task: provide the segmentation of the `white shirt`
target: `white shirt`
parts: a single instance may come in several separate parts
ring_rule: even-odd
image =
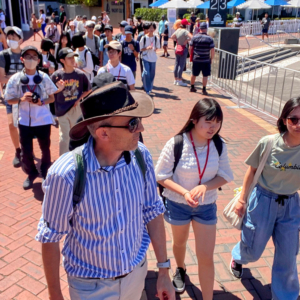
[[[4,13],[2,11],[0,14],[1,28],[4,29],[6,28],[5,17]]]
[[[90,82],[92,82],[94,77],[93,71],[94,69],[94,67],[91,53],[85,45],[85,49],[81,51],[80,52],[77,48],[75,52],[80,56],[74,58],[77,64],[77,67],[83,71],[84,71]]]
[[[140,49],[146,48],[151,45],[152,45],[153,49],[144,51],[142,53],[142,59],[151,62],[156,62],[157,60],[157,56],[155,50],[160,48],[160,42],[158,37],[154,35],[153,37],[149,37],[146,35],[142,37],[140,41]]]
[[[102,20],[105,25],[109,23],[110,21],[110,17],[109,19],[108,15],[105,15],[103,19],[104,20]]]
[[[21,98],[25,92],[29,91],[33,91],[39,94],[41,99],[43,100],[47,99],[50,95],[54,94],[57,88],[48,75],[43,72],[39,71],[39,75],[43,77],[43,81],[38,85],[34,85],[33,78],[37,73],[34,75],[26,75],[29,79],[28,85],[25,85],[20,82],[20,78],[24,75],[22,71],[15,74],[9,79],[5,92],[5,101],[16,98]],[[13,104],[13,110],[14,118],[16,114],[19,124],[32,127],[44,125],[53,124],[54,120],[52,115],[49,109],[49,105],[40,106],[36,104],[25,101],[22,101],[18,104]]]
[[[189,191],[191,190],[199,184],[199,176],[197,163],[193,148],[193,147],[186,134],[183,134],[183,148],[181,157],[173,175],[174,159],[174,137],[169,140],[164,147],[161,153],[155,168],[155,173],[157,181],[166,179],[172,177],[174,182],[177,183]],[[217,175],[223,178],[228,182],[233,181],[233,174],[229,164],[226,144],[223,142],[223,149],[220,157],[213,141],[211,139],[210,144],[210,151],[206,169],[202,178],[202,182],[203,184],[213,179]],[[167,198],[170,200],[178,203],[187,204],[185,198],[177,193],[165,188],[163,194]],[[202,203],[202,196],[199,200],[199,205],[209,204],[214,203],[217,199],[217,189],[206,192],[205,198]],[[207,146],[203,147],[196,147],[196,149],[202,173],[205,164],[207,153]]]
[[[85,23],[84,24],[81,20],[80,22],[78,22],[77,28],[78,32],[86,32]]]
[[[132,72],[130,68],[127,66],[121,63],[120,63],[115,67],[112,66],[109,61],[105,67],[100,68],[97,74],[98,75],[102,73],[108,72],[112,74],[118,82],[119,81],[120,81],[129,86],[135,84],[135,80]]]
[[[40,16],[40,19],[44,19],[43,20],[42,24],[45,24],[46,16],[47,15],[43,14]]]

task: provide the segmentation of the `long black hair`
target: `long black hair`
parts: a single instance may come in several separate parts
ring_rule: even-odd
[[[277,122],[277,127],[280,133],[284,133],[287,131],[287,127],[284,123],[284,122],[292,111],[296,108],[300,106],[300,97],[294,97],[287,101]]]
[[[197,102],[193,108],[189,118],[185,125],[183,127],[178,134],[181,134],[189,132],[193,129],[195,125],[194,125],[193,121],[194,121],[198,122],[201,117],[206,117],[206,120],[216,120],[221,123],[220,129],[218,131],[215,135],[215,136],[220,134],[219,133],[222,127],[223,119],[223,113],[221,107],[217,101],[215,99],[211,98],[203,98]]]
[[[68,32],[64,31],[63,31],[60,37],[59,44],[57,51],[57,55],[62,48],[62,44],[61,41],[63,37],[67,37],[68,42],[67,43],[66,47],[71,48],[72,45],[70,36]]]

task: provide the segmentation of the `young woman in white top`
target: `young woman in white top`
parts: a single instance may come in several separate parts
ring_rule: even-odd
[[[249,203],[247,206],[247,192],[252,182],[262,156],[267,146],[270,136],[263,137],[246,161],[249,166],[244,178],[243,187],[240,198],[235,208],[235,213],[242,217],[245,213],[241,234],[241,241],[232,249],[232,260],[230,266],[231,273],[238,278],[242,277],[243,273],[242,265],[257,261],[261,256],[268,242],[272,238],[275,248],[272,270],[272,276],[271,291],[273,300],[297,300],[299,295],[299,283],[297,267],[297,256],[299,249],[300,203],[299,191],[300,187],[300,96],[287,101],[277,122],[278,133],[273,138],[273,146],[258,182],[249,199]]]
[[[42,8],[40,11],[40,16],[39,23],[41,23],[41,28],[44,38],[46,34],[45,29],[47,24],[46,23],[46,14],[45,16],[44,11]]]
[[[153,84],[155,76],[155,72],[157,57],[156,51],[160,48],[160,44],[159,37],[158,37],[154,35],[154,31],[156,30],[156,26],[155,23],[151,23],[148,34],[145,35],[141,38],[140,43],[140,48],[142,53],[143,67],[143,71],[142,76],[144,89],[148,95],[149,94],[150,94],[153,88]]]
[[[79,56],[75,58],[76,66],[76,67],[80,69],[85,72],[87,77],[91,83],[92,83],[94,76],[94,72],[93,74],[94,67],[92,57],[90,50],[86,47],[85,42],[82,35],[78,33],[73,36],[72,40],[72,44],[75,50],[75,51]]]
[[[171,138],[164,147],[157,163],[155,170],[156,179],[165,188],[163,194],[166,199],[166,211],[164,217],[166,221],[171,224],[173,236],[173,251],[177,266],[173,281],[174,288],[178,292],[183,292],[185,288],[185,281],[186,267],[184,262],[190,225],[192,222],[195,237],[199,279],[204,300],[213,300],[214,268],[213,256],[215,244],[217,216],[217,208],[216,204],[218,188],[233,180],[233,175],[229,163],[226,144],[220,139],[219,134],[223,120],[223,114],[220,106],[213,98],[203,98],[195,105],[187,122],[179,134],[183,135],[183,145],[182,154],[174,173],[174,148],[175,138]],[[215,140],[219,142],[219,152]]]

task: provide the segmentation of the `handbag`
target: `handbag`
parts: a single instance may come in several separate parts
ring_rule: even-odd
[[[175,54],[182,56],[184,53],[184,51],[186,47],[185,45],[179,45],[177,42],[177,48],[176,46]]]
[[[241,188],[239,188],[237,193],[232,200],[228,203],[226,207],[224,208],[223,215],[228,222],[237,229],[241,231],[244,216],[240,217],[234,212],[236,204],[240,198],[241,192]],[[270,135],[272,136],[269,136],[268,142],[265,150],[262,156],[262,158],[256,171],[254,176],[253,181],[250,186],[247,196],[247,205],[248,207],[249,200],[253,190],[255,187],[262,172],[272,148],[274,140],[274,135]]]

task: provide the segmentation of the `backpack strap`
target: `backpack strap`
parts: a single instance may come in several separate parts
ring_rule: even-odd
[[[179,134],[174,137],[175,141],[174,148],[174,158],[175,158],[173,170],[173,175],[175,171],[181,157],[183,148],[183,135],[181,134]]]
[[[220,137],[219,135],[215,135],[213,138],[213,141],[218,152],[219,156],[221,156],[223,148],[223,142]]]
[[[99,48],[97,44],[97,38],[95,34],[94,36],[95,47],[96,51],[99,49]]]
[[[6,75],[8,75],[10,69],[11,61],[10,56],[7,50],[3,50],[2,52],[4,57],[5,63],[5,69],[4,67]]]
[[[73,208],[75,208],[81,201],[83,197],[86,179],[86,162],[83,153],[83,146],[81,146],[76,148],[72,151],[75,168],[75,176],[73,188]]]
[[[137,162],[141,171],[143,175],[144,181],[147,179],[145,177],[146,173],[146,164],[144,160],[144,158],[140,149],[138,148],[134,151],[135,157],[136,155]]]

